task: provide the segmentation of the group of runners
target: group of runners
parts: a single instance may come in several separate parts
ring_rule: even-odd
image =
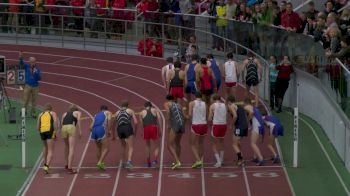
[[[167,93],[164,107],[166,115],[167,147],[173,159],[172,169],[181,168],[181,138],[187,131],[187,124],[191,124],[190,129],[191,148],[195,160],[192,167],[199,168],[203,167],[204,148],[203,143],[210,127],[210,131],[213,143],[212,147],[216,161],[214,167],[220,168],[224,161],[224,140],[227,130],[231,132],[233,139],[232,147],[237,157],[236,165],[240,166],[244,164],[243,153],[241,147],[241,139],[248,136],[249,129],[251,147],[254,153],[253,160],[259,166],[264,165],[265,160],[257,144],[259,138],[264,135],[264,130],[268,129],[268,148],[272,154],[272,163],[279,163],[279,157],[275,147],[275,138],[283,134],[283,127],[277,117],[269,115],[263,116],[258,108],[257,86],[261,78],[261,66],[259,61],[251,55],[242,63],[245,71],[244,77],[248,93],[244,102],[236,102],[236,89],[238,85],[239,70],[237,62],[233,60],[233,56],[231,52],[227,56],[228,60],[220,67],[210,53],[206,58],[200,58],[196,55],[192,55],[192,61],[183,71],[181,62],[174,62],[171,57],[167,59],[168,63],[162,69],[162,77]],[[148,167],[157,167],[160,147],[159,141],[164,133],[161,127],[161,111],[155,108],[150,101],[146,101],[142,110],[136,113],[130,106],[128,100],[123,100],[118,112],[112,113],[106,105],[102,105],[94,117],[90,127],[91,139],[95,141],[97,149],[97,169],[105,170],[104,162],[109,150],[109,135],[114,141],[118,137],[121,144],[123,167],[133,169],[134,138],[137,134],[138,126],[143,127],[143,138],[146,143],[146,158]],[[38,117],[37,126],[44,144],[44,171],[48,173],[53,153],[53,140],[57,131],[61,129],[61,135],[64,139],[66,145],[65,154],[66,164],[65,169],[74,175],[77,171],[72,168],[76,133],[81,137],[81,113],[77,107],[73,105],[61,116],[63,121],[59,122],[57,115],[53,110],[51,105],[47,104],[44,111]],[[226,98],[219,95],[222,78],[224,80],[226,91]],[[255,88],[255,101],[251,101],[249,91],[251,86]]]

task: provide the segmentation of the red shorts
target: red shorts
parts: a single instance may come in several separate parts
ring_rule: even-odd
[[[149,139],[156,140],[157,140],[159,135],[158,132],[158,126],[154,125],[149,125],[145,127],[144,128],[144,139],[147,140],[151,140]]]
[[[225,135],[227,129],[227,125],[213,125],[212,128],[212,136],[218,138],[223,138]]]
[[[237,85],[237,83],[235,82],[231,82],[227,83],[226,81],[225,85],[226,83],[226,87],[236,87]]]
[[[208,128],[207,124],[199,124],[197,125],[192,125],[192,127],[191,125],[192,131],[194,134],[202,136],[207,134],[208,130]]]
[[[170,92],[170,93],[175,99],[179,99],[177,98],[182,99],[184,96],[184,88],[182,87],[171,87]]]

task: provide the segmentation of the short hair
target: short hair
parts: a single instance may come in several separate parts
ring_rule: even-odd
[[[226,53],[228,54],[226,55],[228,59],[232,59],[233,57],[233,53],[232,52],[228,52],[230,53]]]
[[[180,61],[176,61],[174,64],[174,67],[177,68],[181,68],[182,65]]]
[[[195,94],[195,97],[198,98],[202,98],[202,93],[199,91],[198,90]]]
[[[44,109],[50,111],[52,111],[53,108],[51,104],[50,103],[46,103],[48,104],[45,104]]]
[[[124,100],[121,102],[121,106],[124,107],[128,107],[129,105],[129,104],[128,100]]]
[[[214,94],[212,97],[213,100],[216,101],[221,99],[220,95],[218,94]]]
[[[193,54],[191,57],[192,61],[196,60],[197,61],[198,61],[200,57],[199,56],[198,54]]]
[[[205,56],[209,59],[213,59],[214,58],[213,54],[209,53]]]
[[[73,105],[70,106],[69,109],[70,112],[78,111],[79,110],[77,106],[73,104]]]
[[[236,101],[235,97],[233,95],[229,95],[227,98],[227,101],[233,103]]]
[[[144,104],[144,107],[152,107],[152,103],[150,101],[146,101]]]
[[[312,1],[311,0],[308,4],[308,5],[313,6],[316,4]]]
[[[286,3],[286,6],[291,5],[289,6],[293,7],[293,4],[290,2]]]
[[[108,110],[108,107],[105,105],[101,105],[100,108],[101,111],[106,110]]]
[[[255,56],[253,52],[251,51],[249,51],[247,55],[247,57],[254,57]]]
[[[203,57],[200,59],[200,63],[203,64],[207,64],[207,58]]]
[[[173,63],[173,57],[169,57],[165,60],[169,63]]]
[[[174,96],[170,94],[169,94],[167,95],[166,96],[166,100],[170,101],[174,100]]]

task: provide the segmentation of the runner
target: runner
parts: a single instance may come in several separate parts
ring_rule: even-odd
[[[235,105],[235,97],[231,95],[227,98],[228,109],[231,114],[234,123],[233,128],[233,149],[237,156],[237,161],[235,165],[240,166],[244,164],[243,158],[241,150],[241,141],[242,137],[246,137],[248,134],[248,125],[249,123],[247,118],[247,114],[243,107]]]
[[[216,85],[217,91],[219,91],[221,86],[221,73],[220,68],[217,63],[212,54],[207,54],[207,58],[210,64],[209,65],[209,66],[213,72],[216,80]]]
[[[196,161],[192,166],[192,168],[201,168],[203,165],[203,152],[204,148],[203,146],[203,142],[208,130],[207,122],[206,117],[206,113],[207,109],[206,108],[206,104],[202,99],[202,94],[198,91],[195,96],[196,98],[195,100],[190,102],[189,107],[189,116],[192,117],[191,136],[191,147],[194,155],[196,159]]]
[[[167,82],[168,80],[168,74],[169,70],[174,70],[173,58],[172,57],[168,57],[166,61],[167,61],[167,64],[162,68],[161,73],[162,81],[164,86],[167,90],[168,92],[169,87]]]
[[[166,101],[164,105],[167,115],[169,133],[168,140],[168,149],[171,155],[172,155],[175,162],[171,164],[173,170],[178,168],[181,167],[180,157],[181,153],[181,140],[182,136],[185,131],[185,120],[184,113],[180,105],[177,103],[172,95],[167,95],[166,97]]]
[[[49,166],[51,162],[53,155],[54,143],[53,139],[56,139],[56,132],[58,129],[57,123],[58,121],[56,113],[51,110],[53,109],[51,104],[46,104],[43,112],[39,114],[37,121],[37,130],[39,131],[44,147],[43,153],[44,161],[43,171],[47,174],[49,173]]]
[[[264,160],[260,150],[258,146],[257,147],[257,142],[259,138],[260,135],[264,135],[264,122],[261,115],[260,111],[255,107],[252,104],[250,99],[246,98],[244,102],[244,108],[246,111],[248,115],[248,119],[251,124],[251,146],[254,153],[253,161],[257,163],[257,166],[263,166],[264,164]]]
[[[217,168],[218,168],[222,166],[224,159],[224,138],[227,128],[227,108],[225,104],[221,102],[221,98],[218,94],[214,94],[212,98],[214,103],[210,106],[209,111],[209,115],[208,119],[212,122],[213,126],[212,126],[213,148],[214,153],[217,163],[213,166]]]
[[[272,153],[273,154],[272,161],[274,163],[279,163],[280,161],[279,155],[277,154],[276,150],[275,141],[278,137],[279,136],[283,136],[284,130],[283,126],[279,119],[277,117],[270,115],[264,117],[265,124],[269,130],[269,141],[267,146]]]
[[[101,170],[104,170],[105,168],[104,160],[109,151],[109,148],[108,137],[111,133],[110,129],[111,125],[111,112],[108,111],[108,107],[104,105],[102,105],[99,112],[95,115],[90,127],[91,135],[91,140],[94,140],[96,144],[97,150],[97,162],[96,167]]]
[[[184,94],[184,86],[186,86],[186,82],[185,77],[186,74],[185,71],[181,70],[181,66],[182,66],[180,61],[176,61],[174,64],[175,69],[168,72],[168,79],[167,83],[170,88],[169,92],[179,104],[180,101],[181,103],[183,102]],[[183,104],[182,104],[183,106],[185,105]]]
[[[204,100],[207,104],[208,106],[210,103],[210,97],[213,93],[213,87],[216,86],[216,82],[215,77],[212,70],[211,69],[207,64],[207,59],[205,58],[201,58],[200,61],[200,66],[197,66],[196,70],[195,68],[196,76],[196,84],[199,88],[200,86],[200,90],[204,98]]]
[[[233,55],[231,52],[227,54],[227,59],[228,59],[225,63],[223,68],[225,81],[226,89],[226,93],[227,97],[231,95],[237,96],[236,95],[236,93],[235,88],[237,87],[238,73],[238,68],[237,61],[236,63],[233,59]]]
[[[246,93],[246,97],[250,97],[250,90],[252,86],[253,88],[253,89],[255,96],[255,103],[258,103],[259,99],[258,100],[259,94],[258,89],[258,85],[262,78],[262,66],[259,60],[255,58],[253,53],[251,52],[249,52],[247,57],[249,57],[243,61],[243,64],[245,69],[245,73]]]
[[[127,163],[126,161],[125,167],[131,170],[133,167],[132,161],[133,149],[133,139],[137,132],[137,127],[138,121],[134,111],[133,110],[129,108],[129,102],[126,100],[124,100],[121,105],[121,109],[114,114],[113,117],[116,121],[116,131],[121,142],[122,152],[122,159],[126,158],[125,157],[126,151],[127,149]],[[113,132],[113,140],[115,140],[115,132]]]
[[[151,102],[147,101],[144,105],[144,109],[140,113],[140,122],[141,122],[144,129],[143,137],[146,142],[147,161],[148,167],[156,167],[157,163],[158,163],[159,145],[159,138],[160,138],[162,134],[162,130],[159,130],[159,126],[161,121],[160,112],[153,107]],[[154,158],[152,162],[151,160],[151,149],[152,145],[154,148]]]
[[[191,95],[196,93],[197,92],[196,83],[195,84],[196,78],[195,67],[196,67],[198,63],[199,57],[198,55],[192,55],[192,59],[191,63],[186,65],[185,70],[186,75],[185,76],[185,81],[187,81],[186,90],[185,88],[186,98],[189,103],[192,99],[192,97]]]
[[[74,170],[72,168],[72,164],[74,156],[75,143],[76,133],[76,129],[78,129],[79,136],[79,140],[81,138],[82,134],[81,127],[80,123],[81,113],[75,105],[71,105],[68,112],[64,113],[62,116],[62,123],[61,134],[64,140],[65,144],[65,158],[66,164],[65,168],[69,173],[74,174],[78,172]]]

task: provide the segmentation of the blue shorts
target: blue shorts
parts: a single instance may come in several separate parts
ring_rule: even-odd
[[[97,141],[101,140],[105,137],[106,133],[105,128],[102,126],[96,126],[98,127],[93,127],[91,134],[91,140],[95,140]]]
[[[185,93],[188,94],[195,94],[197,91],[196,87],[194,82],[189,82],[186,87],[185,89]]]

